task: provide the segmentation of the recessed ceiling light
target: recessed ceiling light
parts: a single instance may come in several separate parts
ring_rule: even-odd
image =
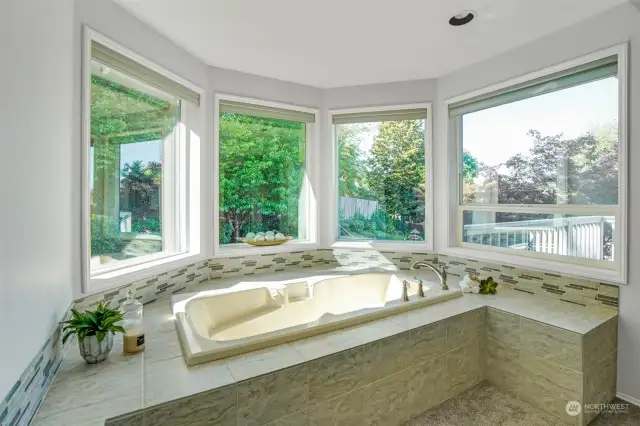
[[[454,16],[449,20],[449,24],[453,26],[461,26],[467,24],[473,20],[476,16],[476,13],[472,11],[464,11]]]

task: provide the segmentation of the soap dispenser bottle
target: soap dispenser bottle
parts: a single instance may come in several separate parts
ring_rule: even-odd
[[[145,344],[145,339],[143,323],[143,305],[133,297],[131,290],[129,290],[127,294],[127,299],[122,303],[121,308],[122,309],[124,318],[123,323],[124,332],[123,337],[123,352],[129,354],[134,354],[144,350]]]

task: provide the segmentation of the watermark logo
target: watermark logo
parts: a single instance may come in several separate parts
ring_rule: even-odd
[[[566,405],[566,412],[571,416],[578,416],[580,413],[582,408],[580,403],[577,401],[569,401]]]
[[[599,404],[584,404],[584,412],[605,413],[628,413],[630,405],[627,403],[601,403]]]
[[[584,404],[584,407],[579,401],[569,401],[565,408],[567,413],[571,416],[578,416],[581,412],[590,413],[629,413],[629,403],[616,403]]]

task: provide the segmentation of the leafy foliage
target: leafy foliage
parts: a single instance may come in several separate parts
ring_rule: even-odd
[[[86,337],[91,336],[96,336],[99,343],[103,341],[107,333],[115,334],[117,332],[125,333],[123,327],[116,324],[124,319],[123,313],[116,309],[110,309],[108,306],[101,303],[94,311],[86,311],[82,313],[75,309],[71,310],[73,318],[63,322],[63,344],[73,335],[77,335],[80,342],[83,342]]]
[[[115,252],[120,241],[117,222],[105,216],[96,214],[91,214],[90,218],[91,226],[91,256],[108,255]]]
[[[179,103],[166,101],[152,96],[140,91],[112,81],[94,74],[91,78],[91,131],[92,141],[108,139],[110,143],[118,144],[162,139],[172,132],[179,114]]]
[[[368,171],[367,182],[372,193],[388,214],[405,220],[419,221],[424,208],[418,200],[415,189],[424,186],[425,180],[424,139],[424,120],[403,120],[384,122],[379,125],[379,134],[375,137],[368,162]]]
[[[338,126],[339,158],[339,192],[341,197],[348,197],[378,201],[378,207],[368,218],[357,213],[349,218],[342,217],[340,221],[342,235],[359,238],[390,239],[408,240],[412,229],[422,228],[425,217],[424,205],[425,197],[424,120],[383,121],[375,127],[371,124],[350,124]],[[369,152],[363,152],[360,148],[360,143],[365,139],[366,133],[377,132]]]
[[[132,211],[132,227],[137,222],[144,222],[146,217],[151,214],[156,216],[159,212],[151,210],[155,200],[155,205],[159,204],[161,185],[162,167],[160,163],[156,162],[150,162],[145,165],[142,161],[136,160],[130,164],[126,162],[121,172],[120,189],[121,211]],[[155,218],[158,223],[158,232],[159,230],[159,219]]]
[[[162,229],[161,228],[161,223],[159,219],[154,217],[150,217],[142,220],[132,221],[132,232],[139,233],[160,233]]]
[[[338,126],[338,134],[337,134],[339,150],[339,176],[338,176],[340,196],[367,199],[371,198],[372,195],[367,183],[366,178],[367,166],[363,159],[365,155],[359,147],[363,137],[363,133],[370,131],[370,126],[366,124],[354,124],[347,126]]]
[[[277,229],[296,238],[298,230],[298,202],[304,176],[305,147],[306,127],[304,123],[234,114],[222,113],[220,119],[220,211],[222,222],[231,224],[233,231],[229,242],[236,242],[242,234],[250,231],[254,232],[260,227],[267,229]]]
[[[484,294],[482,295],[491,294],[495,294],[497,293],[497,289],[498,283],[494,281],[494,280],[491,276],[486,279],[480,280],[479,285],[479,294]]]
[[[233,233],[233,228],[230,222],[221,222],[220,225],[220,243],[223,244],[227,244],[231,242],[231,238]]]
[[[574,204],[617,204],[618,166],[618,145],[617,128],[613,127],[599,132],[593,132],[571,139],[564,138],[563,135],[544,136],[538,131],[532,130],[527,133],[534,141],[528,153],[514,155],[502,164],[490,166],[479,163],[479,173],[483,178],[484,183],[477,188],[477,192],[497,192],[499,204],[555,204],[559,202]]]
[[[473,183],[475,178],[477,178],[478,174],[478,167],[479,167],[477,159],[468,152],[464,150],[463,155],[463,181],[465,184],[469,183]]]

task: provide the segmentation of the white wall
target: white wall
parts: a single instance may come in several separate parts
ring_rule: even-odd
[[[4,344],[0,345],[0,399],[7,393],[45,341],[70,304],[73,294],[80,295],[81,277],[80,225],[81,221],[80,123],[82,25],[86,25],[208,91],[202,113],[207,120],[204,157],[211,155],[213,90],[321,108],[322,93],[319,89],[207,66],[109,0],[0,0],[1,57],[0,78],[2,92],[0,178],[3,183],[0,189],[0,332]]]
[[[109,0],[75,0],[76,5],[75,12],[74,34],[76,38],[74,42],[79,62],[81,39],[81,26],[86,25],[141,55],[157,63],[165,68],[203,88],[208,90],[208,67],[198,59],[185,51],[131,15],[122,8]],[[78,74],[80,66],[78,61]]]
[[[328,109],[335,109],[355,107],[377,106],[384,105],[394,105],[435,101],[437,85],[435,79],[427,79],[423,80],[419,80],[358,86],[344,87],[325,90],[324,97],[324,106]]]
[[[574,26],[514,50],[449,75],[438,80],[438,95],[440,107],[445,99],[543,68],[630,40],[630,96],[629,114],[630,136],[629,145],[630,165],[640,162],[640,13],[631,4],[627,3],[610,11]],[[640,216],[640,168],[631,166],[629,184],[630,227],[629,232],[629,285],[620,287],[620,315],[617,389],[619,393],[640,400],[640,311],[636,308],[640,297],[640,264],[634,260],[640,258],[640,224],[637,220]],[[437,228],[436,249],[444,249],[446,242],[446,229]],[[444,123],[438,122],[436,145],[445,141]],[[444,193],[436,191],[436,204],[447,205]],[[438,177],[446,180],[446,176],[442,170],[436,170]],[[444,156],[435,164],[444,164]],[[440,156],[447,154],[439,151]]]
[[[80,275],[78,220],[79,202],[73,189],[79,174],[73,163],[78,147],[78,130],[73,126],[74,96],[74,62],[72,44],[73,0],[57,0],[53,2],[42,0],[2,0],[0,12],[2,33],[0,48],[1,122],[0,189],[0,257],[3,261],[0,284],[0,399],[6,394],[49,336],[71,302],[71,283],[78,281]]]
[[[213,92],[247,97],[302,106],[317,108],[321,107],[322,102],[323,90],[313,87],[240,72],[216,67],[210,67],[209,72],[209,81],[210,87]]]

